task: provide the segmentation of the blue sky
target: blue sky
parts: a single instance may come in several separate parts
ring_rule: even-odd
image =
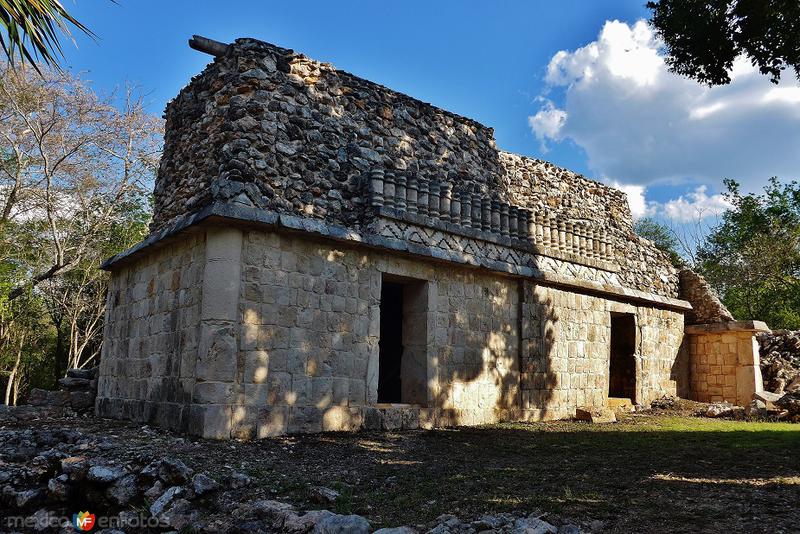
[[[500,148],[541,158],[625,188],[635,212],[679,220],[694,210],[717,213],[724,205],[718,195],[723,177],[742,179],[746,189],[758,189],[771,174],[786,179],[799,177],[800,155],[775,155],[800,142],[800,91],[790,74],[776,97],[769,92],[775,88],[743,66],[731,87],[711,90],[665,72],[655,39],[638,20],[648,17],[643,1],[431,1],[251,2],[119,0],[118,5],[106,0],[78,0],[69,6],[76,17],[99,34],[98,43],[78,35],[78,48],[65,46],[67,67],[93,81],[95,88],[108,92],[130,80],[148,92],[151,110],[159,114],[167,103],[210,59],[188,47],[187,40],[194,33],[225,42],[244,36],[262,39],[300,52],[493,127]]]

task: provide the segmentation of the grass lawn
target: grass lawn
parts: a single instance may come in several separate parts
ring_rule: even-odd
[[[599,425],[577,422],[526,424],[501,424],[474,428],[396,433],[333,434],[283,438],[236,446],[248,450],[243,467],[263,485],[296,502],[304,502],[309,484],[338,488],[344,495],[336,511],[363,514],[376,524],[393,526],[428,521],[443,513],[454,513],[463,519],[490,512],[540,510],[568,517],[605,520],[608,531],[632,532],[701,531],[715,532],[800,531],[800,425],[727,421],[689,417],[631,415],[618,424]]]

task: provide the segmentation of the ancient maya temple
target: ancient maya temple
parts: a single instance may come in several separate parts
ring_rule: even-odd
[[[767,327],[758,322],[735,322],[694,273],[679,273],[652,243],[635,235],[625,194],[553,164],[497,150],[490,128],[277,46],[249,38],[228,45],[195,36],[189,45],[216,57],[166,108],[165,148],[154,191],[155,209],[149,238],[103,264],[112,273],[96,409],[99,416],[131,419],[208,437],[262,437],[286,433],[367,428],[410,428],[570,417],[580,406],[601,407],[623,402],[645,405],[664,394],[745,403],[761,386],[754,332]]]

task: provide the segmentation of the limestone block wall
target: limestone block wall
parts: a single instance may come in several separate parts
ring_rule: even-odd
[[[636,319],[636,402],[644,404],[664,394],[674,394],[683,373],[678,355],[682,334],[682,314],[539,285],[532,279],[313,236],[308,233],[253,226],[216,225],[212,222],[198,225],[167,246],[150,248],[115,268],[111,288],[97,408],[99,415],[153,422],[163,426],[214,438],[251,438],[297,432],[491,423],[506,420],[570,417],[578,405],[604,405],[608,396],[610,313],[632,313]],[[378,402],[381,291],[384,281],[405,284],[404,322],[411,330],[403,334],[414,372],[404,387],[413,410],[381,406]]]
[[[234,420],[235,433],[255,432],[259,436],[296,432],[356,429],[364,423],[364,409],[377,404],[381,279],[387,275],[414,283],[419,311],[408,326],[427,333],[412,347],[415,352],[427,352],[427,400],[422,405],[430,422],[442,424],[476,424],[504,419],[508,410],[517,407],[517,282],[509,278],[400,259],[377,251],[363,251],[290,235],[251,230],[243,235],[242,347],[245,365],[243,418]]]
[[[206,248],[204,232],[187,236],[179,243],[156,250],[122,267],[113,274],[109,285],[103,344],[98,384],[97,410],[99,415],[154,422],[163,427],[182,430],[186,407],[191,401],[194,385],[194,368],[198,352]]]
[[[554,419],[572,416],[576,406],[605,406],[608,396],[611,329],[611,312],[633,314],[636,322],[636,396],[634,402],[645,405],[664,395],[675,395],[686,373],[684,360],[680,356],[683,327],[683,314],[673,311],[631,305],[599,297],[584,295],[525,282],[522,310],[521,392],[523,417],[532,420]]]
[[[719,323],[689,326],[686,330],[686,347],[689,355],[690,367],[689,371],[690,387],[689,395],[691,399],[703,402],[720,402],[724,401],[743,406],[753,400],[753,393],[764,390],[760,368],[758,343],[756,337],[756,333],[768,330],[764,323],[751,321],[741,322],[732,321],[725,323]]]

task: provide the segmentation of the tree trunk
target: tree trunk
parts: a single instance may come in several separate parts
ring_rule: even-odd
[[[14,405],[16,405],[16,390],[19,389],[14,387],[14,384],[17,379],[17,374],[18,374],[21,361],[21,356],[24,343],[24,334],[21,334],[17,351],[15,363],[10,373],[6,387],[5,396],[5,404],[10,406],[12,392],[14,392]]]

